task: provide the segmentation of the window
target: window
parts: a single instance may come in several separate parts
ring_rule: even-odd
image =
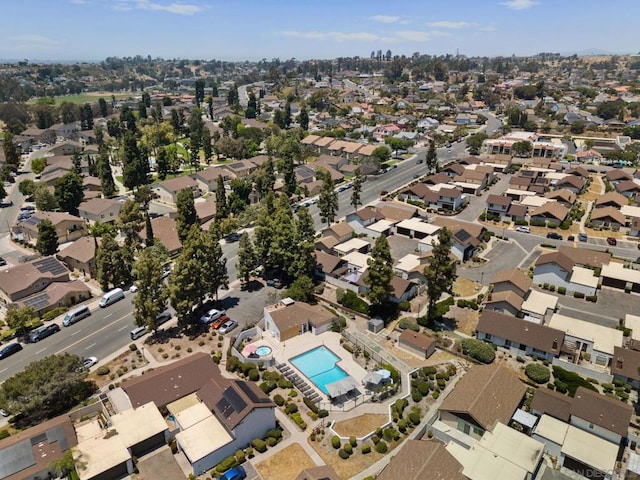
[[[487,333],[486,334],[485,332],[484,337],[486,340],[490,340],[492,339],[492,335]]]
[[[593,423],[589,423],[588,428],[593,430],[594,429],[594,425]]]

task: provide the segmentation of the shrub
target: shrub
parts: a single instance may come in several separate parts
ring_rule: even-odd
[[[335,435],[331,438],[331,443],[334,449],[339,449],[341,446],[341,441],[339,437]]]
[[[277,406],[281,407],[284,405],[285,401],[285,400],[280,394],[276,394],[274,397],[274,402],[275,402]]]
[[[422,368],[422,372],[426,375],[433,375],[437,373],[437,371],[436,367],[432,366],[426,366]]]
[[[308,398],[309,397],[304,396],[303,399],[303,401],[305,404],[313,413],[318,414],[319,410],[319,409],[315,403]]]
[[[417,389],[423,396],[428,394],[430,387],[429,383],[423,381],[417,385]]]
[[[560,286],[557,289],[557,293],[563,295],[567,294],[566,293],[566,287]]]
[[[574,395],[576,390],[579,386],[582,386],[593,391],[597,391],[596,387],[595,387],[585,379],[576,373],[565,370],[560,367],[553,366],[553,375],[556,380],[555,385],[556,389],[562,393],[569,393],[570,397]],[[564,391],[560,391],[563,389],[564,387]]]
[[[260,453],[264,453],[266,451],[267,447],[265,442],[261,439],[255,438],[251,443],[254,449]]]
[[[432,396],[434,400],[438,399],[440,394],[441,393],[437,391],[433,391],[435,392],[432,392]]]
[[[419,332],[420,328],[418,324],[408,318],[402,318],[398,324],[399,328],[403,330],[408,329],[413,330],[411,331]]]
[[[388,451],[388,447],[385,441],[381,440],[376,444],[375,448],[376,452],[381,453],[379,454],[384,454]]]
[[[104,376],[109,374],[110,373],[110,369],[106,366],[101,366],[96,370],[96,374],[99,376]]]
[[[10,436],[10,434],[8,430],[6,429],[4,429],[0,431],[0,440],[6,438]]]
[[[602,383],[602,387],[605,393],[611,393],[614,389],[614,385],[613,385],[609,383]]]
[[[236,456],[230,456],[226,458],[215,467],[215,469],[218,473],[222,473],[237,465],[238,463],[235,457]]]
[[[343,450],[349,455],[351,455],[353,452],[353,448],[351,444],[349,443],[345,443]]]
[[[597,295],[590,295],[585,297],[587,301],[594,303],[598,302],[597,301]]]
[[[411,394],[412,396],[412,401],[416,403],[420,402],[423,398],[423,396],[419,390],[415,389],[413,389]]]
[[[411,305],[409,301],[403,301],[399,303],[398,307],[400,311],[404,311],[405,312],[410,310],[411,306]]]
[[[390,427],[383,429],[383,436],[386,441],[389,441],[396,440],[400,437],[398,431],[391,427]]]
[[[464,353],[474,359],[486,364],[492,363],[495,358],[495,350],[491,345],[480,340],[469,338],[470,339],[465,339],[461,342]]]
[[[266,435],[269,438],[273,438],[277,440],[278,442],[282,437],[282,431],[278,429],[269,429]]]
[[[373,436],[372,434],[371,440],[374,444],[375,446],[380,440],[379,436],[374,434]]]
[[[246,456],[243,450],[242,449],[238,449],[235,454],[235,457],[238,463],[242,464],[243,463],[246,461]]]
[[[318,412],[318,417],[321,418],[326,418],[329,414],[329,412],[328,411],[324,409],[320,409]]]
[[[265,442],[268,447],[272,447],[276,445],[277,441],[275,438],[269,437],[267,437]]]
[[[408,425],[407,424],[407,420],[403,419],[401,419],[398,423],[398,428],[401,433],[405,433],[407,429]]]
[[[289,415],[296,413],[299,411],[298,407],[295,403],[291,403],[287,405],[285,409],[285,412]]]
[[[550,372],[548,368],[543,365],[535,363],[533,363],[526,366],[525,371],[525,375],[533,381],[538,384],[542,384],[548,382],[550,378]]]
[[[343,449],[340,449],[338,452],[339,457],[345,460],[349,458],[349,454]]]
[[[585,297],[585,294],[581,292],[575,291],[573,293],[574,298],[576,298],[581,299]]]
[[[420,415],[416,412],[411,412],[408,417],[408,418],[412,425],[416,426],[419,425],[421,418],[420,420]]]
[[[303,430],[307,429],[307,425],[306,423],[302,418],[300,414],[301,413],[295,413],[291,415],[291,417],[298,426]]]
[[[349,290],[344,293],[340,303],[344,306],[359,313],[365,314],[368,313],[369,305],[354,292]]]
[[[270,394],[276,387],[277,386],[275,382],[271,381],[267,382],[262,382],[259,386],[259,387],[266,395]]]
[[[129,350],[132,351],[132,352],[137,350],[138,348],[136,344],[134,343],[133,343],[129,345]]]
[[[248,373],[248,379],[251,381],[257,381],[261,378],[260,377],[258,370],[255,368],[251,369],[250,369]]]
[[[363,444],[362,445],[362,449],[361,447],[362,454],[369,454],[371,451],[371,447],[369,444],[365,443]]]

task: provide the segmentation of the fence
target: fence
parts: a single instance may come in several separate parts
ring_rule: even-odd
[[[613,379],[613,375],[611,375],[605,372],[596,370],[571,363],[557,358],[552,358],[552,365],[560,367],[564,369],[578,374],[584,377],[589,378],[593,378],[597,379],[600,383],[612,383]]]
[[[347,340],[363,350],[363,355],[365,350],[371,358],[378,363],[389,363],[399,370],[405,372],[409,371],[411,368],[398,358],[387,352],[379,345],[363,336],[355,335],[347,331],[343,331],[342,336]]]
[[[238,349],[244,340],[253,338],[255,336],[260,336],[262,339],[263,330],[257,326],[252,327],[252,328],[242,331],[236,338],[231,348],[231,354],[243,362],[258,364],[260,363],[266,367],[274,366],[275,362],[273,355],[266,355],[253,358],[244,356]]]

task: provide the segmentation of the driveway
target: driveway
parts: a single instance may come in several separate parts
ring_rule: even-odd
[[[569,296],[558,295],[559,301],[559,312],[564,315],[583,319],[590,322],[614,328],[618,326],[619,319],[623,319],[627,313],[633,312],[637,309],[638,301],[638,296],[622,292],[611,288],[605,287],[604,289],[597,292],[598,299],[596,303],[592,303]]]
[[[501,195],[508,189],[509,181],[512,175],[506,174],[498,174],[498,181],[489,188],[483,192],[480,196],[470,195],[469,205],[458,215],[454,217],[461,220],[472,222],[476,221],[487,205],[486,201],[490,194]]]
[[[487,285],[488,285],[495,274],[501,271],[516,268],[522,261],[526,257],[527,253],[514,242],[509,242],[500,240],[495,242],[491,250],[483,257],[488,261],[483,267],[464,267],[458,268],[458,276]]]

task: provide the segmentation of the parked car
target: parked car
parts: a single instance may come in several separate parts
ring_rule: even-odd
[[[5,410],[1,409],[0,410],[0,415],[4,417],[8,417],[9,415]]]
[[[60,325],[54,323],[41,327],[29,333],[29,342],[35,343],[51,335],[60,331]]]
[[[239,323],[235,320],[229,320],[223,324],[219,329],[218,332],[221,334],[225,334],[231,331],[237,327]]]
[[[170,320],[172,316],[170,312],[166,309],[165,311],[159,314],[156,318],[156,326],[158,326]]]
[[[617,244],[617,239],[614,237],[607,237],[606,241],[607,241],[608,244],[612,246],[616,246]]]
[[[212,309],[211,309],[202,316],[200,318],[200,322],[205,324],[209,324],[220,317],[226,313],[224,310]]]
[[[235,242],[239,240],[241,236],[241,234],[236,232],[231,234],[226,237],[225,238],[226,242],[229,243]]]
[[[579,240],[582,242],[587,242],[588,238],[587,234],[585,233],[580,233],[579,236]]]
[[[246,477],[246,471],[242,465],[239,465],[227,471],[218,478],[218,480],[244,480]]]
[[[90,357],[88,357],[83,360],[83,368],[88,369],[89,369],[98,363],[98,359],[96,357],[92,356]]]
[[[7,264],[6,260],[4,258],[0,257],[0,266],[6,266]]]
[[[14,203],[10,200],[5,202],[0,202],[0,208],[4,208],[11,207],[13,204]],[[6,188],[6,185],[5,186]]]
[[[0,359],[3,359],[12,355],[23,349],[22,345],[19,343],[12,343],[5,346],[5,347],[0,350]]]
[[[225,323],[231,319],[229,318],[226,314],[221,316],[215,320],[211,323],[211,329],[218,329]]]
[[[418,159],[416,162],[416,164],[421,164],[423,163],[423,159]]]
[[[563,236],[555,232],[550,232],[545,236],[549,239],[559,240],[563,240]]]
[[[523,233],[531,233],[530,227],[526,226],[519,226],[517,227],[516,227],[515,231]]]

